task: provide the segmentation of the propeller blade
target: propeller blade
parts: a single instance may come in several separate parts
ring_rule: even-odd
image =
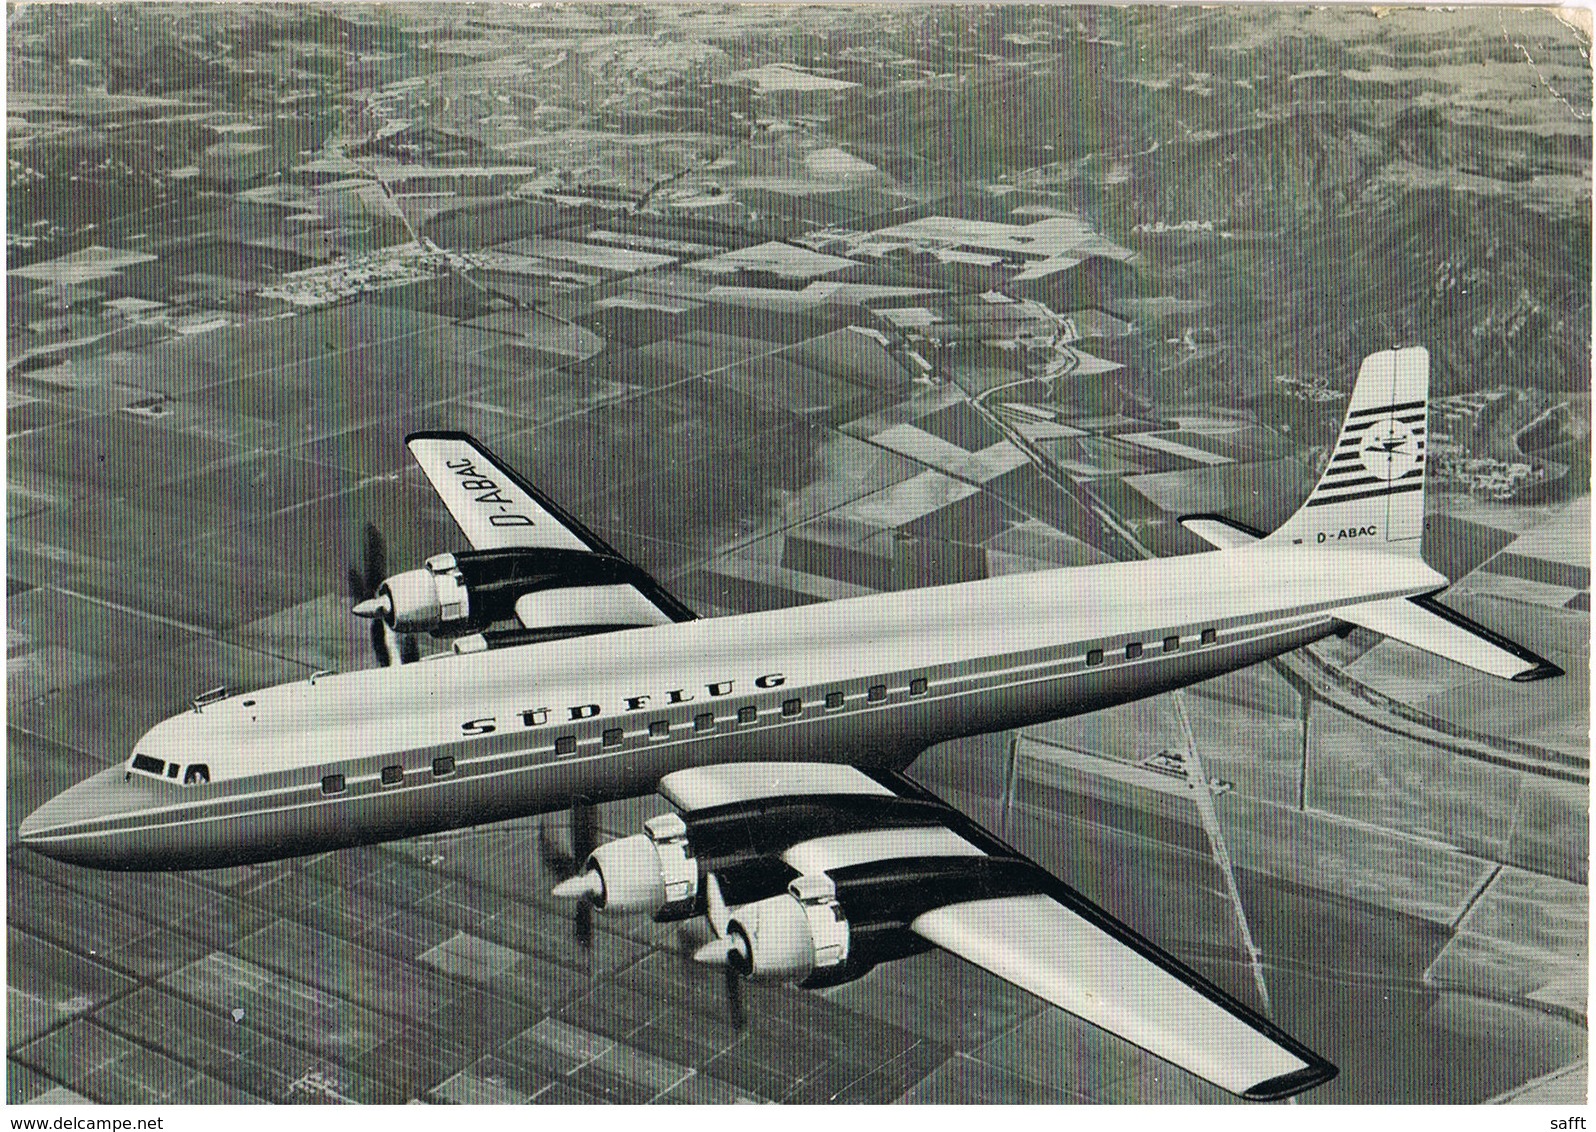
[[[585,950],[591,948],[593,931],[593,906],[591,902],[584,900],[576,906],[574,918],[574,931],[576,940],[579,946]]]
[[[371,591],[366,589],[364,579],[359,571],[352,564],[347,571],[347,585],[349,595],[352,601],[363,602],[371,597]]]
[[[723,982],[730,1019],[734,1028],[740,1031],[746,1026],[747,1019],[742,997],[742,979],[733,967],[728,965],[723,968],[724,972]]]
[[[598,836],[598,819],[597,808],[593,803],[577,802],[571,808],[572,844],[573,858],[584,865],[597,846]],[[593,905],[591,901],[582,901],[575,909],[574,924],[575,936],[579,945],[585,949],[591,946],[593,931]]]
[[[578,862],[564,850],[557,846],[549,834],[546,826],[539,824],[538,845],[540,859],[545,868],[563,878],[570,877],[576,870]]]
[[[576,802],[571,809],[572,833],[572,853],[575,860],[584,864],[597,846],[598,824],[597,805],[585,802]]]
[[[385,540],[375,525],[368,522],[365,529],[365,546],[364,561],[366,585],[366,594],[375,593],[376,589],[387,576],[387,564]]]
[[[706,916],[712,929],[718,938],[724,938],[728,929],[731,913],[723,895],[717,876],[711,872],[706,879]]]
[[[380,620],[373,620],[370,627],[370,636],[372,648],[379,665],[386,667],[392,664],[392,660],[387,641],[387,626]]]
[[[399,649],[399,664],[408,664],[417,662],[420,658],[420,651],[417,639],[413,634],[405,634],[398,637]]]

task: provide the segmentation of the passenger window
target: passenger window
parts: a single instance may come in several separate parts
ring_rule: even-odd
[[[403,782],[404,774],[402,766],[396,764],[382,767],[380,773],[380,780],[383,785],[397,785]]]
[[[1163,645],[1163,651],[1168,652],[1178,651],[1180,639],[1179,636],[1172,635],[1164,638]]]
[[[649,725],[649,735],[653,738],[660,738],[668,736],[670,731],[670,724],[669,720],[663,719],[652,721]]]
[[[1101,665],[1104,661],[1104,651],[1101,649],[1088,650],[1086,657],[1086,665],[1093,666]]]
[[[455,769],[455,759],[451,756],[441,756],[434,759],[432,765],[432,771],[435,777],[442,777],[453,773]]]
[[[1203,630],[1201,636],[1201,644],[1212,644],[1217,642],[1217,629],[1209,628]]]
[[[209,782],[208,764],[190,764],[184,776],[184,785],[203,785]]]
[[[611,747],[618,746],[623,742],[624,736],[624,731],[619,728],[611,728],[603,731],[602,736],[602,745],[606,747]]]
[[[577,739],[573,736],[561,736],[556,739],[554,748],[556,755],[570,755],[575,753],[577,744]]]
[[[928,689],[928,680],[925,678],[916,678],[911,681],[909,688],[910,695],[921,695],[926,693]]]
[[[824,703],[827,709],[837,709],[844,706],[845,698],[844,693],[837,691],[831,691],[826,694]]]
[[[782,716],[793,717],[802,713],[802,699],[789,699],[782,702],[781,709]]]
[[[745,705],[738,710],[738,723],[752,723],[756,721],[758,714],[758,708],[754,705]]]
[[[710,713],[704,713],[696,716],[694,720],[694,724],[695,730],[700,732],[712,730],[715,725],[715,716]]]
[[[867,694],[867,700],[871,702],[878,702],[886,699],[887,687],[883,684],[877,684],[869,687]]]
[[[324,795],[335,795],[343,792],[346,787],[345,777],[340,774],[332,774],[323,777],[321,781],[321,790]]]
[[[1127,659],[1137,659],[1143,655],[1143,646],[1141,642],[1132,642],[1126,645],[1125,654]]]

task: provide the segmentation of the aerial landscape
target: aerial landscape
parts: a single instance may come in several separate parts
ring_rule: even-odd
[[[466,543],[404,446],[416,430],[467,431],[705,618],[1080,565],[1188,555],[1208,548],[1179,518],[1209,512],[1267,532],[1298,509],[1331,455],[1360,358],[1420,344],[1431,358],[1423,559],[1454,583],[1443,603],[1555,663],[1561,678],[1499,681],[1361,628],[1177,693],[926,750],[907,774],[1340,1067],[1299,1103],[1584,1103],[1588,1070],[1591,35],[1588,12],[1524,9],[578,4],[27,5],[7,13],[8,1103],[1232,1103],[1233,1096],[944,952],[929,951],[820,992],[753,983],[736,994],[692,957],[704,936],[694,925],[580,915],[550,895],[582,835],[565,812],[251,866],[179,873],[86,871],[21,847],[21,818],[72,783],[125,761],[141,733],[222,687],[240,691],[387,663],[389,646],[448,652],[430,637],[383,642],[351,610],[385,575]],[[620,837],[669,807],[652,795],[598,808],[601,834]]]

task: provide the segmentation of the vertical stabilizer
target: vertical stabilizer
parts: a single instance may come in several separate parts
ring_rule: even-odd
[[[1370,354],[1361,365],[1339,438],[1318,484],[1298,512],[1264,541],[1270,545],[1307,545],[1386,549],[1418,557],[1423,529],[1428,393],[1428,353],[1422,346]]]

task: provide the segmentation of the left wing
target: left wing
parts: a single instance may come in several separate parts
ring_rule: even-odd
[[[1332,1079],[1336,1067],[958,812],[899,774],[865,772],[843,764],[746,763],[692,768],[665,776],[658,789],[679,811],[647,822],[646,833],[608,843],[594,852],[583,875],[559,886],[558,895],[587,897],[602,910],[651,911],[661,920],[706,914],[717,937],[696,956],[702,961],[725,964],[742,977],[824,986],[856,979],[878,964],[936,945],[1105,1030],[1248,1100],[1278,1100]]]
[[[407,436],[407,446],[475,551],[524,550],[543,553],[548,576],[569,578],[570,584],[540,588],[515,602],[515,615],[527,630],[544,630],[555,626],[592,623],[641,624],[694,620],[696,615],[652,578],[498,459],[470,435],[462,432],[422,431]]]
[[[1264,533],[1217,514],[1200,514],[1179,517],[1179,524],[1199,537],[1216,549],[1231,549],[1253,544],[1266,537]]]
[[[529,485],[466,432],[416,432],[407,437],[407,446],[474,549],[496,549],[514,547],[564,549],[614,555],[613,549]]]

